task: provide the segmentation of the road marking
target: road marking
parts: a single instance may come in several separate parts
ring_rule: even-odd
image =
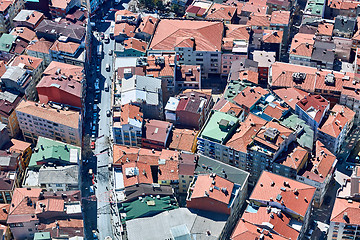
[[[100,152],[100,153],[94,155],[96,156],[108,153],[105,151],[104,152]]]

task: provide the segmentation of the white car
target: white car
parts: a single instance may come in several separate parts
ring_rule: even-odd
[[[110,49],[108,53],[110,56],[113,54],[113,50]]]
[[[106,71],[110,71],[110,66],[107,62],[106,67]]]

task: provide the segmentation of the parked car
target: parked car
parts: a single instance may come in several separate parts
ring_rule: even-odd
[[[106,67],[106,71],[110,71],[110,66],[107,62]]]
[[[110,49],[108,53],[110,56],[113,54],[113,50]]]
[[[111,116],[111,112],[112,111],[108,110],[106,112],[107,117],[110,117]]]
[[[107,82],[105,82],[104,87],[105,91],[109,91],[109,86]]]
[[[95,149],[95,141],[92,141],[90,145],[91,149]]]

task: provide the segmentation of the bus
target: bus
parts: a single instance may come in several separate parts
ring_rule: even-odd
[[[97,53],[100,58],[102,55],[103,50],[102,47],[103,47],[102,44],[102,43],[98,45],[97,48]]]

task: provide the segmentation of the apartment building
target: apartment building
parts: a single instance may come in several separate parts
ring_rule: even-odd
[[[345,106],[337,105],[333,107],[329,116],[323,124],[319,129],[318,134],[318,138],[333,154],[337,154],[339,152],[343,142],[345,138],[352,128],[354,121],[355,113],[351,110]]]
[[[39,136],[47,137],[56,140],[79,146],[81,145],[82,131],[82,118],[80,113],[69,109],[68,108],[62,109],[52,104],[51,105],[39,104],[35,102],[23,100],[19,104],[16,109],[16,115],[19,122],[19,125],[25,139],[31,142],[35,142]]]
[[[170,135],[172,131],[173,125],[173,124],[168,122],[157,120],[146,120],[144,126],[144,133],[142,139],[142,147],[159,150],[164,149],[167,147],[170,139]]]
[[[27,46],[26,51],[26,53],[30,56],[40,58],[44,60],[44,66],[48,66],[52,60],[50,54],[50,49],[53,43],[49,41],[43,40],[45,39],[41,39]]]
[[[300,227],[299,235],[298,239],[303,239],[306,229],[307,231],[312,210],[312,205],[315,191],[315,187],[272,173],[265,171],[263,171],[249,199],[250,203],[256,206],[261,206],[275,208],[279,209],[293,218],[297,220]]]
[[[65,63],[78,66],[84,67],[85,63],[85,47],[77,43],[69,41],[65,38],[60,38],[54,42],[50,49],[50,53],[52,61],[62,62]]]
[[[21,100],[22,96],[18,94],[14,94],[8,91],[3,91],[5,92],[0,92],[0,122],[6,125],[8,130],[11,137],[14,137],[18,135],[20,131],[18,120],[16,116],[16,112],[15,109]]]
[[[22,9],[16,16],[13,20],[14,27],[27,27],[30,29],[34,30],[40,23],[45,17],[43,13],[40,12],[35,10],[30,10]]]
[[[140,147],[141,145],[143,121],[143,114],[140,110],[139,106],[128,104],[124,104],[120,109],[120,111],[116,110],[113,111],[113,122],[112,131],[113,129],[114,142],[117,144],[121,144],[129,146],[136,146]]]
[[[155,32],[149,47],[148,56],[163,52],[175,51],[177,55],[177,63],[180,65],[200,65],[202,74],[206,76],[209,74],[220,74],[221,68],[221,51],[222,39],[224,28],[223,23],[219,22],[200,21],[164,19],[159,21],[158,25]],[[172,34],[168,34],[170,30]]]

